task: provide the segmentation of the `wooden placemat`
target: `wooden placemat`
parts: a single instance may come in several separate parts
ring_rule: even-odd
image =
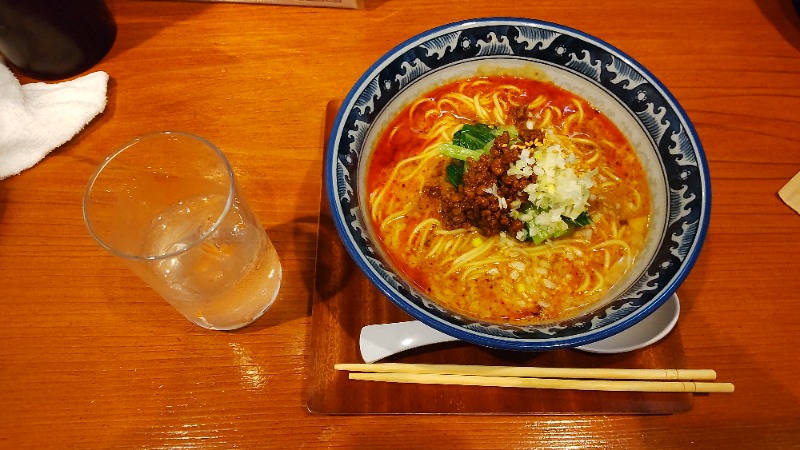
[[[362,362],[358,347],[360,330],[364,325],[411,320],[410,316],[395,306],[370,283],[350,257],[339,238],[332,220],[326,197],[321,202],[315,285],[312,308],[312,324],[308,358],[307,407],[311,412],[325,414],[431,413],[448,414],[668,414],[687,411],[692,408],[693,396],[687,393],[648,393],[526,389],[490,387],[417,385],[348,380],[347,373],[334,370],[334,364]],[[408,351],[390,358],[386,362],[503,365],[553,367],[655,368],[685,368],[685,359],[678,326],[668,336],[656,344],[634,352],[616,355],[600,355],[565,349],[545,352],[520,352],[495,350],[460,342],[439,344]],[[327,123],[329,129],[339,103],[328,104]]]

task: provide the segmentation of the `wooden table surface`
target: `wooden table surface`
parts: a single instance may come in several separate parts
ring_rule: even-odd
[[[75,138],[33,168],[0,183],[0,448],[544,448],[785,448],[800,446],[800,298],[800,218],[775,194],[800,168],[800,22],[789,0],[519,1],[367,0],[363,10],[222,3],[109,0],[120,31],[110,54],[95,68],[111,75],[107,110]],[[711,222],[705,246],[695,268],[679,290],[683,306],[679,326],[689,368],[716,368],[721,380],[736,383],[735,394],[696,396],[691,412],[657,416],[315,415],[306,411],[307,366],[316,257],[325,108],[330,100],[343,97],[362,72],[391,47],[422,31],[451,21],[484,16],[520,16],[561,23],[604,39],[641,62],[670,89],[693,119],[709,160],[713,195]],[[109,152],[138,134],[165,129],[195,132],[218,144],[229,157],[245,193],[270,234],[283,261],[284,281],[275,306],[256,324],[237,332],[208,332],[188,322],[89,237],[81,217],[81,196],[90,173]]]

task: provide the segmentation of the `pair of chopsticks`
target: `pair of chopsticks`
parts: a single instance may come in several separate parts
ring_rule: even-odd
[[[626,369],[604,368],[563,368],[457,365],[421,364],[384,363],[380,364],[337,364],[333,367],[337,370],[349,371],[349,380],[378,381],[400,383],[485,386],[545,389],[563,389],[605,391],[728,393],[735,391],[733,384],[713,382],[716,378],[716,371],[708,369]]]

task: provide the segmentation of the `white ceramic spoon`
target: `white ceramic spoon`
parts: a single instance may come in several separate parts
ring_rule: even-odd
[[[360,339],[360,349],[363,360],[368,364],[400,352],[422,346],[459,340],[458,339],[434,329],[418,321],[408,321],[395,323],[369,325],[362,328]],[[586,352],[607,354],[629,352],[652,344],[660,340],[670,332],[677,322],[680,310],[680,304],[677,295],[673,295],[657,310],[630,328],[608,338],[575,348]]]

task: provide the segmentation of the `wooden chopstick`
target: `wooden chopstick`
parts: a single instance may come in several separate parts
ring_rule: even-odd
[[[400,383],[486,386],[503,387],[576,390],[611,391],[648,392],[666,392],[729,393],[735,391],[732,383],[720,383],[685,381],[654,381],[620,380],[572,379],[561,379],[483,376],[404,373],[377,373],[357,372],[348,374],[350,379],[357,380],[378,381]]]
[[[634,369],[612,368],[563,368],[529,367],[470,365],[381,363],[379,364],[335,364],[335,369],[356,372],[402,373],[465,375],[503,377],[569,378],[580,379],[646,380],[693,380],[712,381],[716,379],[716,371],[709,369]]]
[[[729,393],[734,391],[734,384],[696,381],[692,380],[714,380],[717,374],[711,369],[652,369],[558,368],[458,365],[405,364],[388,363],[386,364],[336,364],[334,369],[350,371],[349,379],[356,380],[403,383],[485,386],[548,389],[561,389],[607,391]]]

